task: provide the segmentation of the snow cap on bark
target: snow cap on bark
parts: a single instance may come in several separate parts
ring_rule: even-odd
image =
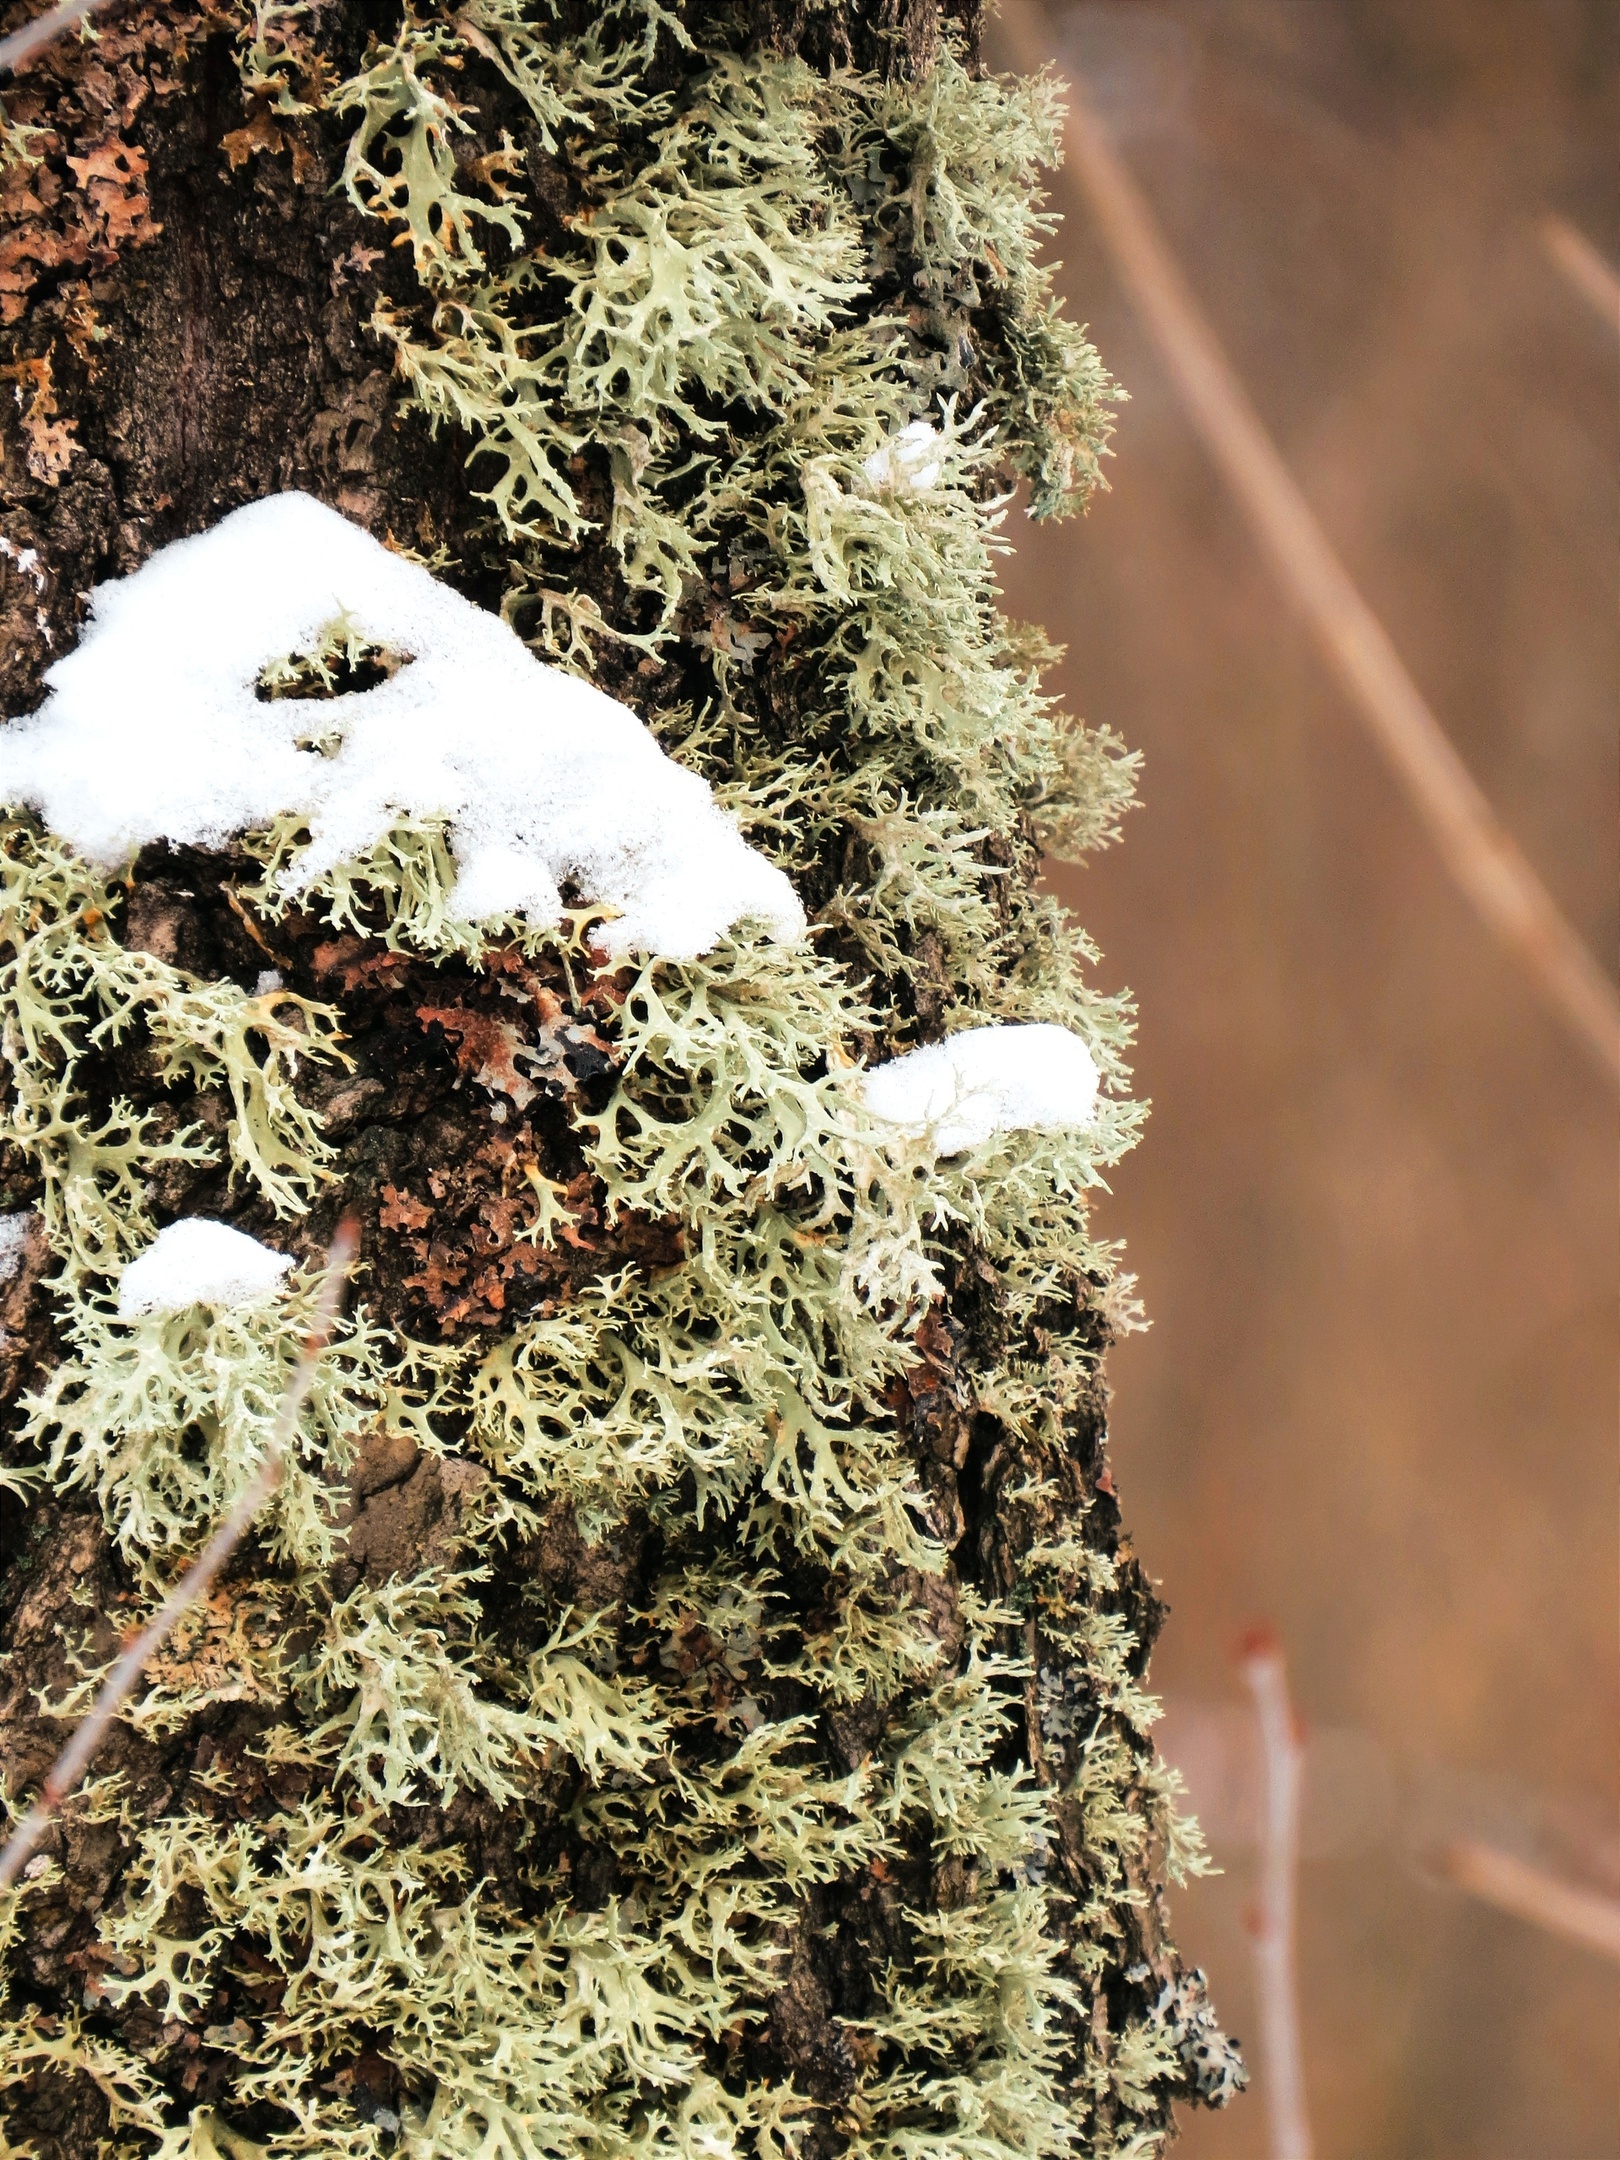
[[[867,1072],[862,1089],[867,1107],[875,1116],[930,1139],[939,1156],[953,1156],[983,1144],[998,1134],[1022,1130],[1055,1131],[1082,1129],[1093,1120],[1100,1076],[1088,1048],[1073,1031],[1052,1024],[1006,1024],[966,1030],[941,1043],[917,1049]]]
[[[232,1309],[260,1303],[275,1293],[293,1261],[246,1234],[218,1221],[191,1217],[168,1225],[124,1271],[117,1294],[120,1318],[177,1313],[199,1303]]]
[[[589,683],[537,660],[511,628],[311,496],[286,492],[239,509],[207,532],[170,544],[130,577],[97,587],[81,644],[47,673],[52,692],[39,711],[0,730],[0,800],[28,804],[87,858],[111,867],[156,841],[212,847],[290,813],[306,821],[309,841],[282,877],[291,895],[371,848],[401,819],[445,819],[458,873],[450,904],[469,923],[516,916],[541,929],[561,920],[563,884],[617,912],[597,940],[613,956],[637,951],[685,960],[710,949],[746,920],[787,941],[802,933],[805,916],[785,875],[747,845],[700,778],[669,760],[636,714]],[[314,649],[335,622],[407,662],[378,686],[311,703],[262,696],[259,679],[272,664]]]

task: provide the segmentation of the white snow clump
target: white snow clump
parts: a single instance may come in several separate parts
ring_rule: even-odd
[[[1055,1131],[1085,1128],[1094,1118],[1099,1080],[1097,1068],[1083,1041],[1070,1030],[1052,1024],[996,1024],[965,1031],[939,1044],[916,1049],[865,1073],[862,1088],[865,1104],[872,1114],[929,1140],[938,1156],[952,1156],[983,1144],[998,1133],[1022,1130]]]
[[[87,858],[114,867],[152,841],[211,846],[291,812],[308,821],[309,843],[282,879],[290,894],[363,854],[402,817],[445,818],[458,872],[450,906],[466,922],[520,915],[539,928],[560,920],[562,881],[620,912],[600,936],[607,951],[692,959],[749,919],[786,941],[803,934],[804,914],[785,875],[748,846],[700,777],[671,762],[633,711],[588,683],[536,660],[511,627],[311,497],[290,491],[238,509],[208,532],[170,544],[130,577],[98,587],[79,647],[47,671],[51,694],[37,713],[0,728],[0,802],[28,804]],[[314,647],[322,631],[344,616],[358,635],[410,661],[380,685],[321,703],[256,696],[259,675],[273,662]],[[323,747],[298,748],[317,723]]]
[[[886,440],[864,460],[862,469],[876,488],[896,493],[920,494],[937,486],[942,472],[942,439],[937,430],[927,421],[915,420]]]
[[[30,1210],[12,1213],[0,1214],[0,1284],[8,1283],[17,1272],[26,1253],[32,1216]]]
[[[275,1293],[293,1260],[226,1224],[203,1218],[186,1218],[164,1227],[149,1247],[125,1268],[119,1287],[117,1309],[121,1318],[180,1313],[198,1303],[231,1309],[259,1304]]]

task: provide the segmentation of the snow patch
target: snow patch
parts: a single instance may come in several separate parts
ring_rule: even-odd
[[[930,1140],[938,1156],[952,1156],[982,1144],[998,1133],[1029,1129],[1047,1131],[1082,1129],[1094,1119],[1099,1080],[1097,1068],[1085,1044],[1071,1031],[1052,1024],[998,1024],[961,1032],[942,1043],[915,1050],[865,1073],[863,1084],[865,1105],[876,1116]]]
[[[275,1292],[294,1262],[248,1235],[213,1219],[189,1218],[170,1224],[124,1271],[118,1291],[118,1315],[127,1319],[153,1314],[175,1314],[198,1304],[234,1308],[261,1303]]]
[[[98,587],[80,645],[46,672],[51,694],[37,713],[0,728],[0,801],[29,804],[84,856],[113,867],[156,840],[213,847],[288,812],[307,820],[310,841],[282,878],[289,895],[362,855],[402,817],[446,818],[458,873],[450,904],[468,922],[520,915],[539,928],[559,922],[563,880],[620,912],[600,937],[608,952],[694,958],[747,919],[786,941],[802,935],[805,917],[785,875],[748,846],[701,779],[668,759],[635,713],[588,683],[537,661],[510,627],[306,494],[285,492],[236,511],[208,532],[170,544],[130,577]],[[321,703],[256,696],[259,674],[274,661],[310,647],[340,616],[374,644],[411,659],[386,682]],[[322,748],[298,748],[318,723]]]
[[[920,494],[936,487],[942,472],[942,437],[930,423],[917,419],[881,444],[863,463],[863,471],[877,489],[904,494]]]
[[[0,534],[0,555],[13,564],[18,571],[32,577],[37,591],[42,591],[46,581],[46,571],[36,550],[20,546],[8,537]]]
[[[26,1254],[33,1217],[30,1211],[0,1214],[0,1284],[8,1283],[17,1272]]]

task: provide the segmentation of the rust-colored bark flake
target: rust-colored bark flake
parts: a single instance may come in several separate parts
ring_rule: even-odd
[[[521,1110],[533,1100],[538,1090],[518,1069],[516,1057],[527,1048],[514,1025],[495,1016],[457,1007],[418,1007],[417,1018],[440,1027],[454,1043],[458,1068],[487,1090],[504,1095]]]
[[[93,45],[67,37],[45,50],[4,93],[13,146],[0,173],[0,323],[18,323],[36,295],[59,321],[88,295],[82,278],[54,284],[53,273],[66,270],[95,275],[114,267],[122,250],[150,246],[163,230],[152,214],[147,153],[134,134],[148,100],[172,95],[179,83],[168,69],[183,64],[191,38],[206,17],[193,8],[146,8],[104,20]]]
[[[51,357],[46,356],[20,360],[0,370],[0,378],[12,382],[28,472],[37,480],[54,487],[67,468],[77,446],[74,420],[60,417]]]
[[[300,183],[314,170],[316,161],[307,144],[297,135],[277,124],[267,106],[257,105],[248,123],[222,136],[221,145],[233,170],[244,166],[251,158],[262,153],[290,153],[293,176]]]
[[[518,1005],[520,1017],[512,1015],[511,1004],[492,1007],[425,1005],[416,1008],[419,1022],[437,1027],[453,1045],[459,1070],[487,1091],[505,1096],[521,1110],[542,1090],[559,1099],[573,1095],[581,1083],[612,1071],[615,1057],[610,1043],[590,1024],[567,1008],[555,988],[510,950],[497,956],[492,970],[500,997]]]
[[[101,250],[110,255],[125,245],[146,246],[157,238],[162,228],[153,220],[147,186],[148,159],[140,148],[111,135],[88,147],[83,156],[69,156],[66,161],[75,176],[95,223]]]
[[[329,987],[333,979],[347,993],[362,987],[388,987],[396,984],[409,964],[408,955],[352,933],[317,943],[310,958],[315,976]]]
[[[382,1187],[384,1205],[379,1212],[379,1222],[383,1227],[409,1232],[426,1227],[432,1220],[432,1210],[405,1192],[399,1190],[390,1183]]]

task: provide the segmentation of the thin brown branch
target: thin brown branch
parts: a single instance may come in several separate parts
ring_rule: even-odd
[[[1564,916],[1472,777],[1406,669],[1384,628],[1357,589],[1252,406],[1139,190],[1071,76],[1066,166],[1206,448],[1224,476],[1285,591],[1305,618],[1457,884],[1484,923],[1523,962],[1545,999],[1610,1077],[1620,1085],[1620,992]],[[1016,66],[1033,74],[1052,59],[1050,34],[1037,0],[1002,0],[1000,27]]]
[[[1620,333],[1620,274],[1582,232],[1561,216],[1551,212],[1540,220],[1540,232],[1544,251],[1574,289],[1616,333]]]
[[[93,1706],[46,1777],[37,1800],[0,1853],[0,1891],[16,1880],[42,1835],[82,1777],[115,1717],[139,1680],[146,1664],[188,1609],[205,1595],[276,1486],[322,1355],[329,1342],[358,1242],[354,1225],[345,1220],[331,1244],[309,1331],[281,1402],[261,1466],[187,1572],[113,1665]]]
[[[1253,1923],[1262,2050],[1263,2088],[1270,2128],[1272,2160],[1311,2160],[1312,2142],[1306,2105],[1295,1952],[1295,1918],[1303,1760],[1303,1750],[1290,1703],[1281,1648],[1269,1633],[1256,1632],[1245,1645],[1240,1665],[1255,1704],[1264,1783],[1258,1904]]]
[[[0,41],[0,73],[14,72],[59,37],[112,4],[112,0],[62,0],[60,4]]]
[[[1440,1857],[1440,1870],[1452,1883],[1477,1898],[1549,1932],[1579,1944],[1615,1962],[1620,1962],[1620,1900],[1571,1884],[1511,1854],[1476,1840],[1461,1840],[1449,1846]]]

